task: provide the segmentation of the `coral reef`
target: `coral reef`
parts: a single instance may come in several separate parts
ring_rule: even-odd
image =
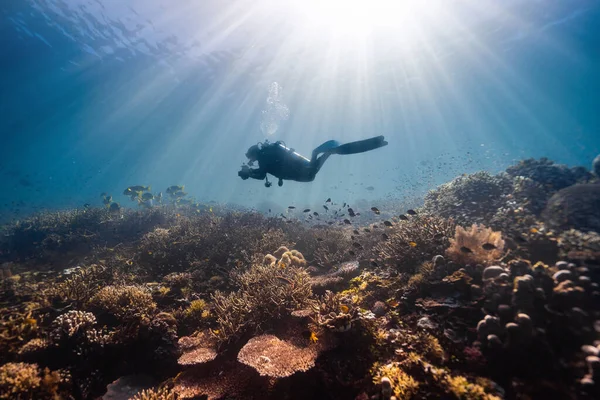
[[[6,225],[0,238],[0,398],[95,399],[117,393],[135,399],[306,399],[412,399],[597,398],[600,392],[600,250],[598,178],[582,168],[570,168],[542,159],[526,160],[497,175],[482,172],[462,176],[428,193],[422,208],[388,199],[374,204],[364,200],[350,206],[329,198],[324,209],[265,214],[218,205],[206,206],[174,200],[171,204],[145,205],[138,211],[118,207],[41,213]],[[146,377],[142,385],[132,377]]]

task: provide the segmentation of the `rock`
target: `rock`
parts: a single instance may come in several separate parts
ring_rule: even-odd
[[[426,316],[419,319],[419,320],[417,324],[418,327],[424,329],[433,330],[437,329],[438,325],[429,319],[430,318]]]
[[[567,280],[572,280],[573,274],[568,270],[561,270],[557,272],[553,275],[553,277],[554,281],[558,283],[563,282]]]
[[[560,270],[564,270],[568,269],[568,262],[564,261],[559,261],[555,263],[555,267]]]
[[[591,375],[592,379],[596,380],[600,379],[600,358],[597,356],[591,356],[591,355],[586,357],[586,362],[588,366],[589,374]]]
[[[389,378],[385,377],[381,378],[381,391],[382,399],[390,399],[392,395],[393,391],[391,382]]]
[[[599,155],[595,157],[592,163],[592,172],[598,177],[600,177],[600,155]]]
[[[498,315],[502,321],[510,321],[512,318],[513,313],[512,310],[511,306],[506,304],[500,304],[497,309]]]
[[[492,266],[488,267],[484,270],[482,275],[482,279],[485,280],[493,279],[497,277],[501,274],[506,272],[502,267],[498,266]]]
[[[580,383],[582,387],[585,391],[591,390],[594,388],[595,384],[594,380],[590,377],[586,375],[585,377],[580,380]]]
[[[519,326],[521,330],[521,332],[524,338],[528,339],[532,337],[533,333],[533,323],[528,315],[524,313],[519,313],[515,319],[515,321]]]
[[[600,354],[600,350],[599,348],[591,345],[583,345],[581,348],[581,349],[586,355],[587,356],[594,356],[598,357]]]
[[[494,334],[489,334],[491,335],[488,335],[486,339],[487,339],[488,345],[491,348],[498,349],[502,347],[502,342],[498,336]]]
[[[381,301],[376,301],[373,306],[371,311],[377,316],[379,317],[384,315],[386,314],[387,306]]]
[[[432,261],[435,267],[437,267],[441,266],[445,264],[445,258],[441,255],[437,255],[433,257]]]

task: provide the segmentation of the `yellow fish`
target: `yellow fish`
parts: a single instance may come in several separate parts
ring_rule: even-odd
[[[417,243],[413,241],[411,241],[410,243],[409,241],[409,246],[414,247],[418,246],[417,245]]]
[[[340,309],[343,313],[348,313],[349,311],[349,310],[348,306],[344,305],[342,305],[341,304]]]
[[[319,340],[317,336],[314,332],[311,332],[310,336],[309,338],[310,342],[315,343]]]

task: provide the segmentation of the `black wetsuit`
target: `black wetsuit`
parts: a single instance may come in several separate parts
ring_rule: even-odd
[[[254,149],[253,156],[258,163],[259,167],[254,169],[244,166],[238,174],[243,179],[251,178],[260,180],[266,179],[265,186],[270,186],[266,174],[271,174],[279,179],[279,186],[283,185],[283,180],[292,180],[300,182],[309,182],[313,180],[328,157],[333,154],[354,154],[368,151],[388,145],[383,136],[373,138],[341,145],[337,142],[332,140],[325,142],[314,150],[310,160],[297,153],[292,149],[288,148],[281,142],[269,143],[258,146]]]

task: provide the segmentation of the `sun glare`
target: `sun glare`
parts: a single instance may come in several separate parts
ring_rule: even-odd
[[[361,35],[367,34],[376,28],[385,27],[390,27],[402,29],[409,27],[421,19],[428,19],[437,18],[439,6],[438,1],[410,0],[295,0],[296,6],[310,24],[330,28],[334,33]]]

